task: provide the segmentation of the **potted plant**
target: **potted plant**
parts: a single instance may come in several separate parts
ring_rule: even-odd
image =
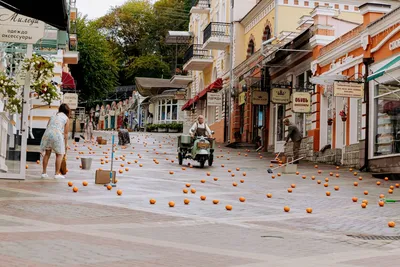
[[[329,126],[333,124],[333,119],[332,118],[328,118],[328,121],[327,122]]]
[[[174,122],[170,124],[168,124],[168,131],[171,133],[177,133],[181,131],[182,131],[183,127],[183,125],[179,123]]]
[[[340,115],[343,122],[347,121],[347,115],[344,110],[341,110],[339,114]]]
[[[163,132],[161,133],[166,132],[167,132],[167,125],[165,124],[158,124],[157,127],[157,131],[159,132]]]

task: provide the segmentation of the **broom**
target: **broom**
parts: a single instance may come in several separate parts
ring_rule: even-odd
[[[269,173],[273,173],[273,171],[279,168],[286,166],[288,164],[292,163],[296,161],[298,161],[304,158],[305,157],[300,157],[302,158],[299,158],[295,160],[293,160],[284,164],[281,164],[283,165],[270,169],[272,168],[267,169],[268,174]]]

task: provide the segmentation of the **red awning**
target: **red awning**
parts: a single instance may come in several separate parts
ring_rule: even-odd
[[[65,89],[67,88],[72,89],[76,89],[76,87],[75,82],[73,78],[70,74],[66,72],[62,72],[62,88]]]
[[[186,102],[182,107],[181,109],[182,111],[187,110],[191,110],[193,104],[194,104],[200,99],[204,97],[207,93],[212,91],[214,90],[218,90],[222,89],[223,82],[222,78],[218,78],[217,80],[212,83],[207,87],[199,93],[194,97]]]

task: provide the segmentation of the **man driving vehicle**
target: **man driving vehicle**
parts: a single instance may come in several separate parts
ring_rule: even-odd
[[[208,126],[204,121],[204,117],[203,115],[199,115],[197,120],[190,129],[189,132],[189,133],[192,137],[197,136],[202,136],[210,138],[212,138],[212,132]]]

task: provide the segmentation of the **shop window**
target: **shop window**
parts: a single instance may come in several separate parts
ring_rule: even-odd
[[[375,156],[398,154],[400,153],[400,86],[395,84],[391,85],[382,85],[380,84],[376,86],[375,95],[375,122],[374,153]]]
[[[349,6],[348,5],[344,5],[344,10],[349,10]]]
[[[328,4],[330,3],[328,3],[323,4],[327,7],[331,6]]]
[[[277,130],[276,128],[277,141],[284,141],[285,139],[285,126],[283,122],[285,118],[285,105],[278,105],[277,108]]]
[[[288,0],[284,0],[284,4],[288,4]]]
[[[165,123],[174,122],[178,121],[178,112],[179,108],[178,101],[169,99],[170,100],[159,100],[158,103],[158,112],[156,116],[157,116],[158,123]]]
[[[299,0],[294,0],[294,5],[299,5]]]
[[[262,40],[265,41],[269,40],[271,37],[271,30],[269,26],[267,25],[264,30],[263,35],[263,36]]]
[[[335,4],[334,7],[335,9],[339,9],[339,4]]]
[[[359,11],[359,8],[355,6],[354,9],[354,11]]]
[[[247,58],[254,54],[255,50],[255,45],[253,40],[250,40],[248,45],[247,52]]]
[[[207,118],[206,116],[208,124],[210,125],[216,122],[216,106],[207,106]]]
[[[309,2],[308,1],[304,1],[304,6],[309,6]]]

